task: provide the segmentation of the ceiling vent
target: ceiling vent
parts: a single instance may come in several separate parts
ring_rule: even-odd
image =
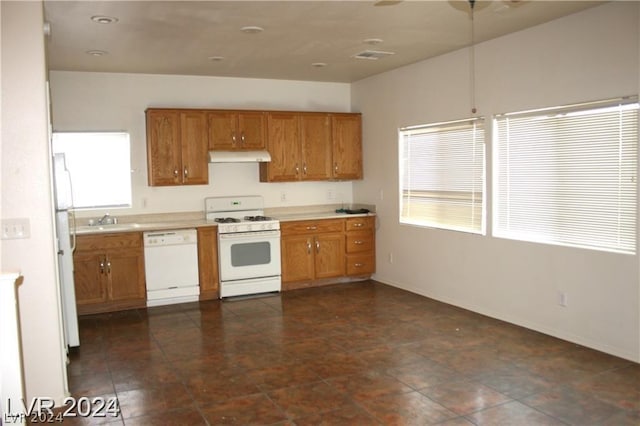
[[[361,52],[354,55],[353,57],[359,59],[377,60],[381,58],[395,54],[394,52],[390,52],[370,50],[366,50]]]

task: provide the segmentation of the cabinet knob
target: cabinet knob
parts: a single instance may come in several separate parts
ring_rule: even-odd
[[[234,130],[231,135],[232,145],[235,146],[236,144],[236,135]]]
[[[245,142],[245,135],[243,131],[241,134],[241,143],[244,144]]]
[[[107,274],[111,274],[111,264],[110,260],[107,259],[107,264],[106,262],[107,270]]]
[[[105,270],[105,259],[103,258],[101,258],[99,262],[100,273],[103,274],[104,274]]]
[[[295,170],[296,175],[300,174],[299,173],[299,167],[296,163]]]
[[[305,162],[303,165],[303,172],[306,176],[307,172],[307,167]]]
[[[334,170],[337,174],[338,170],[338,166],[337,162],[335,163],[334,164]]]
[[[317,239],[315,243],[316,247],[316,252],[319,253],[320,253],[320,243]]]
[[[184,167],[183,175],[185,179],[186,178],[188,177],[188,172],[187,167]]]
[[[174,172],[174,177],[176,177],[177,178],[179,173],[178,168],[175,168],[173,174]]]
[[[311,254],[311,244],[309,240],[307,240],[307,253],[310,254]]]

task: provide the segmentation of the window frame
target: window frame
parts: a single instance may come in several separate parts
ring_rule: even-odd
[[[481,235],[486,235],[487,229],[487,145],[486,141],[487,135],[487,119],[483,116],[448,121],[402,127],[398,129],[398,173],[399,183],[398,206],[399,224],[424,228],[437,229]],[[466,226],[429,220],[413,219],[403,214],[405,194],[405,160],[404,153],[405,139],[411,133],[435,133],[452,131],[458,129],[462,132],[469,130],[470,126],[474,126],[472,132],[481,132],[481,136],[475,136],[471,142],[476,147],[481,147],[481,166],[480,191],[476,192],[475,184],[468,193],[471,197],[460,197],[460,191],[449,191],[443,190],[423,191],[427,193],[434,193],[436,197],[431,197],[434,202],[448,199],[461,201],[472,204],[468,207],[474,212],[473,205],[477,202],[474,198],[478,193],[482,195],[480,207],[479,227]],[[469,168],[468,172],[473,174],[473,169]],[[475,176],[469,182],[476,182]],[[453,206],[445,204],[445,209]]]
[[[499,114],[495,114],[491,120],[492,134],[492,142],[491,159],[492,167],[491,174],[492,184],[491,207],[491,236],[498,238],[560,246],[571,247],[626,254],[636,254],[638,243],[637,238],[638,216],[638,187],[637,183],[638,171],[638,146],[639,122],[638,97],[633,95],[628,97],[580,103]],[[501,135],[500,120],[515,118],[525,119],[530,118],[561,117],[576,117],[585,116],[594,111],[611,109],[619,105],[636,105],[635,146],[631,148],[632,155],[635,151],[633,186],[635,192],[634,196],[633,211],[634,222],[632,231],[633,237],[633,245],[631,249],[607,247],[605,243],[599,245],[595,244],[588,244],[584,238],[579,242],[579,234],[574,234],[572,241],[558,234],[558,223],[546,222],[552,233],[556,233],[555,239],[547,236],[540,231],[536,232],[531,230],[523,231],[510,231],[505,229],[501,222],[502,218],[501,183],[501,172],[502,162],[500,153],[501,149]],[[549,176],[549,181],[555,182],[559,179],[558,175]],[[551,139],[556,143],[561,143],[565,138]],[[552,213],[558,214],[561,209],[557,207]],[[618,188],[624,187],[620,182]],[[558,132],[555,128],[550,130]],[[560,161],[557,155],[556,161]]]
[[[133,191],[131,162],[132,158],[131,151],[131,136],[129,132],[116,130],[118,131],[52,131],[51,144],[52,153],[64,153],[65,155],[67,169],[70,171],[74,204],[73,209],[79,211],[89,210],[131,208],[133,205]],[[127,164],[118,164],[119,173],[123,173],[119,178],[124,186],[126,180],[127,186],[126,193],[122,198],[125,202],[119,203],[115,200],[119,197],[115,197],[102,203],[95,203],[90,205],[85,201],[78,201],[78,189],[86,185],[79,185],[78,180],[83,178],[78,178],[78,169],[74,165],[74,155],[69,156],[69,150],[60,145],[78,142],[61,139],[59,143],[55,142],[57,138],[64,138],[65,134],[73,137],[81,135],[96,136],[103,138],[113,135],[121,138],[126,141],[126,148],[122,147],[122,152],[127,151],[126,156]],[[80,200],[91,200],[91,197],[87,198],[80,197]],[[126,169],[128,173],[126,179],[124,174]],[[100,147],[101,152],[107,148]],[[110,178],[108,184],[113,182]],[[102,178],[103,181],[108,178]],[[128,203],[125,201],[128,197]],[[118,178],[113,181],[117,182]]]

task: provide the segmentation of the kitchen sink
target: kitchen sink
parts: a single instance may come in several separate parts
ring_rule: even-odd
[[[142,227],[137,223],[120,223],[116,224],[92,225],[76,226],[76,233],[85,233],[99,231],[117,232],[122,231],[130,231],[135,230]]]

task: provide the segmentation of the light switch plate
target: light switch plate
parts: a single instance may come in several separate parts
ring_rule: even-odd
[[[5,240],[14,239],[23,239],[30,238],[30,223],[28,218],[14,218],[10,219],[1,219],[1,239]]]

